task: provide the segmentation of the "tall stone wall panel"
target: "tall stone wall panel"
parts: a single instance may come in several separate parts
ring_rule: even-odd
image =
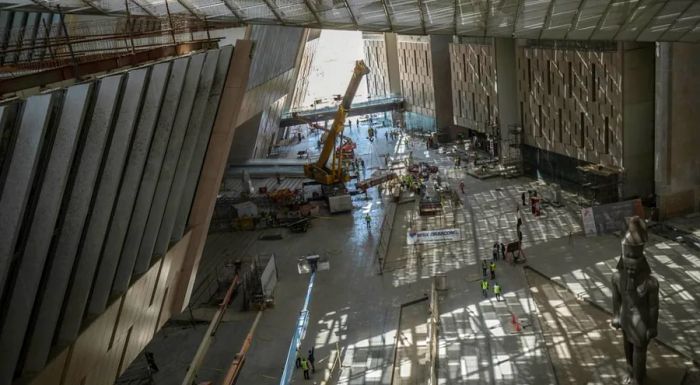
[[[190,60],[175,118],[171,135],[159,175],[153,199],[150,204],[150,210],[138,252],[133,274],[138,275],[143,274],[150,266],[158,232],[164,215],[167,202],[171,195],[171,188],[176,171],[179,164],[178,160],[181,155],[189,156],[183,152],[183,147],[190,144],[185,142],[188,125],[198,86],[205,55],[201,53],[193,56]],[[195,137],[191,135],[186,138],[191,140]]]
[[[398,53],[400,77],[402,93],[406,102],[407,111],[431,117],[435,117],[435,98],[433,86],[433,72],[429,40],[424,37],[399,36],[398,47],[397,51]]]
[[[364,46],[364,53],[365,61],[371,72],[366,75],[366,79],[368,88],[368,94],[373,97],[383,97],[381,96],[391,95],[387,62],[387,56],[386,45],[382,34],[378,36],[366,36],[363,42]]]
[[[557,49],[526,46],[516,47],[518,94],[525,144],[584,161],[622,167],[622,136],[623,132],[622,117],[622,54],[618,49]]]
[[[224,48],[137,68],[0,106],[0,276],[1,304],[0,317],[0,384],[11,384],[15,381],[40,384],[112,384],[172,314],[172,304],[183,302],[174,286],[187,285],[191,276],[181,277],[179,272],[190,249],[190,233],[185,230],[222,93],[230,68],[233,47]],[[249,63],[250,45],[238,60]]]
[[[453,94],[452,98],[455,124],[484,133],[489,132],[492,126],[498,122],[498,108],[497,97],[495,48],[493,43],[472,43],[464,42],[450,44],[451,69]]]
[[[319,34],[313,32],[316,30],[312,30],[305,44],[302,60],[300,66],[296,84],[291,102],[291,108],[300,108],[304,107],[304,103],[307,96],[310,76],[314,58],[317,50],[319,40]]]
[[[115,296],[125,292],[133,274],[139,248],[142,240],[162,167],[172,132],[176,114],[181,96],[187,70],[189,58],[181,58],[174,62],[171,70],[167,88],[146,163],[132,215],[124,242],[121,246],[121,254],[118,266],[112,285],[112,295]]]
[[[126,168],[121,184],[116,204],[105,241],[90,298],[88,312],[92,314],[98,314],[106,308],[114,277],[119,261],[123,243],[125,238],[149,151],[160,109],[164,96],[172,62],[166,62],[154,65],[150,72],[148,87],[140,113],[138,125],[132,143]]]
[[[8,274],[15,255],[15,247],[31,191],[33,179],[36,174],[45,133],[49,122],[49,112],[52,102],[52,95],[40,95],[28,99],[24,104],[19,125],[11,154],[7,158],[8,165],[4,173],[3,188],[0,194],[0,298],[2,298],[8,279]],[[9,110],[5,108],[1,111],[5,114]]]
[[[77,149],[82,125],[91,88],[89,83],[68,88],[63,98],[62,111],[71,113],[62,113],[58,122],[53,143],[50,147],[50,154],[45,167],[45,174],[38,191],[38,198],[35,205],[35,213],[32,218],[27,233],[26,245],[18,261],[15,277],[9,300],[8,311],[4,319],[3,327],[0,331],[0,350],[2,354],[1,372],[14,369],[17,363],[27,328],[30,322],[34,300],[38,292],[47,256],[60,210],[74,155]]]
[[[298,74],[297,67],[302,61],[306,34],[302,28],[257,26],[252,26],[250,35],[256,46],[251,64],[250,76],[245,95],[237,121],[238,126],[248,121],[245,129],[237,130],[229,156],[229,161],[233,163],[250,158],[263,158],[267,156],[278,138],[279,131],[278,127],[274,127],[281,117],[282,106],[289,105],[288,96],[292,98]],[[252,124],[251,118],[258,120],[257,124]],[[258,118],[264,113],[265,120]]]
[[[185,231],[197,185],[202,170],[202,166],[215,118],[216,117],[222,92],[232,53],[232,47],[228,46],[220,49],[214,77],[203,118],[202,125],[202,129],[196,143],[192,161],[189,167],[185,185],[183,189],[183,194],[174,226],[171,241],[176,240],[181,238]]]
[[[197,87],[193,105],[188,122],[187,131],[182,148],[177,161],[177,165],[169,195],[154,247],[153,257],[162,257],[167,250],[171,240],[177,211],[180,206],[190,166],[192,162],[199,136],[204,129],[202,124],[216,70],[219,54],[218,49],[207,52],[201,73],[201,78]]]

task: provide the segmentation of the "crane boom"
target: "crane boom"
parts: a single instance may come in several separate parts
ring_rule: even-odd
[[[339,106],[319,157],[315,163],[311,163],[304,166],[305,175],[310,178],[315,180],[322,184],[328,185],[347,181],[348,177],[342,168],[342,159],[337,159],[334,150],[336,139],[339,137],[343,130],[347,113],[350,109],[352,102],[363,77],[370,72],[369,69],[361,59],[355,62],[353,73],[341,103]],[[330,168],[326,165],[331,157],[333,157]]]

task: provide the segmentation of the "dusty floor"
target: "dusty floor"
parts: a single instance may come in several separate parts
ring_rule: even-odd
[[[285,234],[281,241],[260,241],[257,232],[220,233],[209,236],[197,283],[203,293],[228,261],[273,252],[278,259],[279,281],[275,294],[275,305],[263,315],[238,383],[248,385],[278,384],[296,320],[305,295],[308,276],[297,274],[296,257],[320,253],[330,259],[330,270],[319,272],[311,299],[309,328],[302,344],[303,351],[316,347],[316,370],[311,381],[304,381],[300,372],[295,373],[294,383],[333,384],[391,384],[394,373],[394,384],[419,384],[424,372],[425,320],[420,306],[411,307],[399,321],[400,305],[422,298],[429,290],[432,275],[445,273],[448,283],[440,304],[439,384],[538,384],[573,383],[610,384],[606,373],[619,374],[619,358],[615,339],[593,339],[596,325],[603,327],[605,315],[580,306],[568,306],[571,327],[555,330],[540,318],[552,317],[550,298],[532,294],[532,286],[553,295],[559,303],[571,303],[571,297],[541,277],[529,282],[521,266],[498,261],[497,280],[504,288],[503,301],[483,297],[479,286],[481,259],[490,258],[493,241],[515,239],[515,212],[521,192],[537,184],[526,178],[478,180],[467,176],[464,169],[455,169],[447,157],[417,141],[385,141],[383,128],[374,144],[366,140],[366,127],[345,131],[357,142],[368,173],[383,165],[383,153],[405,154],[439,165],[442,178],[456,187],[464,179],[466,192],[440,216],[420,219],[412,202],[398,205],[383,276],[374,257],[386,204],[373,190],[367,199],[355,196],[353,213],[315,219],[307,234]],[[529,264],[579,296],[604,304],[610,301],[606,285],[620,243],[615,237],[569,238],[581,230],[577,197],[565,194],[568,204],[560,208],[546,208],[542,218],[523,213],[523,233]],[[652,269],[666,282],[662,288],[662,327],[658,337],[697,359],[700,336],[696,325],[700,276],[700,253],[662,239],[650,243],[653,253]],[[147,350],[153,352],[161,370],[153,376],[156,384],[179,385],[207,325],[175,321],[160,331]],[[240,311],[235,301],[219,329],[197,379],[219,384],[234,354],[238,351],[256,313]],[[595,362],[607,363],[597,374],[570,370],[557,350],[557,338],[571,338],[570,354],[588,354],[594,341],[601,354]],[[461,241],[416,247],[406,247],[406,232],[410,224],[426,229],[460,228]],[[395,346],[398,337],[402,344],[394,372]],[[373,226],[368,230],[362,217],[370,212]],[[514,314],[523,327],[517,332],[511,322]],[[297,146],[313,147],[313,136]],[[140,356],[129,371],[141,370]],[[586,325],[571,320],[589,316]],[[198,308],[197,318],[210,310]],[[567,247],[571,241],[583,249]],[[341,366],[333,364],[339,353]]]

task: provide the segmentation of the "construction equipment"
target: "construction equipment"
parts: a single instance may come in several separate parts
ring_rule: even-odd
[[[335,157],[341,159],[355,159],[354,149],[357,147],[350,137],[344,136],[341,134],[341,143],[336,150]],[[320,143],[324,145],[329,136],[331,129],[327,128],[298,115],[297,113],[292,113],[293,118],[310,126],[314,130],[322,131],[323,133],[320,139]],[[305,151],[303,155],[307,155]]]
[[[235,356],[229,368],[222,384],[225,385],[235,385],[241,370],[245,362],[248,351],[252,343],[253,336],[262,314],[262,309],[257,314],[255,319],[248,333],[240,351]]]
[[[362,180],[357,182],[356,187],[358,190],[365,191],[372,187],[376,186],[394,179],[399,178],[395,172],[382,172],[372,176],[370,178]]]
[[[335,151],[336,141],[342,134],[344,127],[346,115],[350,109],[353,99],[363,77],[370,72],[363,60],[356,61],[352,76],[345,93],[336,113],[332,126],[327,136],[318,160],[314,163],[309,163],[304,166],[304,171],[306,176],[324,185],[330,185],[348,182],[349,176],[343,167],[342,156],[342,151],[339,153]],[[331,160],[330,167],[327,163]]]
[[[210,323],[208,328],[188,368],[184,379],[181,385],[192,385],[194,381],[216,333],[220,324],[229,305],[232,300],[234,294],[241,282],[238,272],[236,273],[232,282],[228,289],[224,298],[220,304]]]

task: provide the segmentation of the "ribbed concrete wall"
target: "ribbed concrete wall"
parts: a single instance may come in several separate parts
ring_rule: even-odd
[[[303,107],[308,90],[309,82],[309,78],[320,38],[321,30],[310,30],[307,40],[304,46],[303,55],[298,72],[296,83],[291,102],[291,108],[296,108]]]
[[[452,98],[455,124],[484,133],[492,133],[491,127],[498,121],[498,110],[496,86],[496,61],[495,48],[491,39],[484,39],[480,40],[463,38],[461,42],[450,44],[450,50],[452,81]]]
[[[387,60],[387,52],[384,38],[384,34],[368,33],[363,33],[363,39],[364,61],[371,71],[366,76],[368,91],[368,95],[375,97],[381,97],[391,94]]]
[[[230,154],[230,161],[235,162],[252,158],[266,157],[277,139],[278,129],[282,111],[290,103],[298,72],[296,67],[301,63],[307,33],[301,28],[253,26],[248,29],[250,38],[256,44],[251,65],[251,72],[247,89],[238,120],[239,125]]]
[[[0,383],[9,385],[18,374],[28,377],[40,372],[39,381],[51,370],[62,371],[65,384],[111,384],[119,373],[137,355],[172,311],[165,302],[183,302],[174,298],[180,268],[191,245],[185,231],[232,54],[231,46],[138,68],[0,106],[0,237],[0,289],[3,293],[0,314]],[[59,383],[59,378],[45,377],[46,383]],[[189,275],[183,281],[185,289],[177,292],[185,296]],[[70,355],[64,348],[72,346]]]
[[[431,59],[430,42],[428,37],[410,36],[398,36],[398,55],[402,94],[406,101],[407,111],[430,117],[435,117],[435,98],[433,86],[433,68]]]
[[[655,106],[656,118],[655,141],[655,186],[658,205],[662,219],[700,210],[700,158],[697,151],[700,141],[698,98],[700,97],[700,76],[697,71],[697,64],[700,60],[700,47],[694,44],[674,43],[659,43],[657,47],[656,62],[656,101]]]
[[[520,110],[525,144],[584,161],[622,167],[623,159],[623,133],[622,96],[623,84],[622,53],[615,44],[605,47],[570,46],[555,49],[541,46],[524,44],[516,47],[517,72]]]

